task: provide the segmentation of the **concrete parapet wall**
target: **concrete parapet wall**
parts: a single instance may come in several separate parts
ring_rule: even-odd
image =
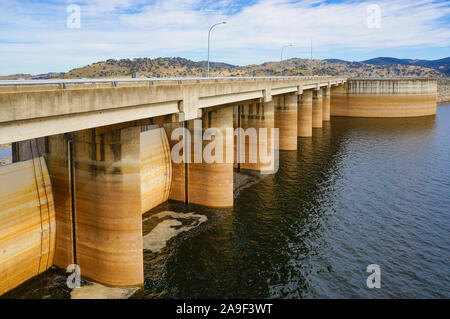
[[[331,116],[338,116],[363,117],[408,117],[434,115],[436,112],[436,103],[437,85],[436,80],[424,79],[350,79],[346,84],[332,89],[331,98]]]

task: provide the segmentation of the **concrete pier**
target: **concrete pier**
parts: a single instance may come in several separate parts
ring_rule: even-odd
[[[312,104],[312,127],[315,128],[320,128],[322,127],[323,115],[323,106],[322,91],[323,90],[319,89],[313,91]]]
[[[253,102],[236,105],[234,107],[233,122],[233,126],[235,130],[234,147],[234,167],[239,169],[271,172],[274,168],[274,136],[271,135],[274,128],[274,101],[266,102],[257,100]],[[235,133],[240,127],[242,131]]]
[[[226,107],[209,110],[202,115],[203,133],[210,128],[218,128],[223,136],[214,136],[215,146],[218,147],[222,144],[222,159],[216,157],[217,162],[207,163],[203,158],[201,163],[195,163],[195,151],[194,138],[192,140],[191,155],[192,153],[191,162],[188,166],[188,189],[187,202],[200,205],[212,207],[220,207],[224,208],[233,206],[233,160],[234,144],[232,135],[227,138],[226,129],[233,128],[233,107],[227,105]],[[212,141],[202,141],[200,150],[204,152]],[[194,135],[194,121],[189,121],[188,125],[192,138]],[[226,157],[227,153],[232,155],[228,163]],[[218,157],[217,148],[211,153]]]
[[[142,218],[141,185],[140,127],[135,127],[108,131],[100,130],[88,130],[77,132],[74,137],[75,187],[75,230],[76,262],[81,268],[83,276],[99,283],[111,286],[134,286],[143,284]]]
[[[329,87],[326,87],[322,88],[322,120],[325,121],[330,121],[330,102],[331,88]]]
[[[278,96],[274,97],[275,109],[275,127],[279,129],[279,150],[297,150],[297,109],[298,111],[297,95],[293,94],[285,94]]]
[[[298,112],[298,121],[297,125],[298,129],[298,134],[296,134],[300,137],[312,137],[312,102],[313,90],[304,90],[300,97]]]

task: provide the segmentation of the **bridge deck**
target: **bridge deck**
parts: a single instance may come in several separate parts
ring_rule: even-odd
[[[201,115],[201,109],[220,105],[261,98],[269,102],[274,95],[293,93],[301,94],[303,90],[341,84],[346,81],[346,77],[335,77],[331,76],[313,77],[293,76],[295,77],[234,77],[212,78],[155,78],[121,79],[68,79],[46,80],[22,80],[0,81],[0,144],[114,124],[173,114],[181,121],[197,118]]]

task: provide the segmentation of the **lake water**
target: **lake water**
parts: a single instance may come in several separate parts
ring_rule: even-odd
[[[12,150],[10,144],[3,144],[5,145],[0,144],[0,159],[3,158],[12,156]]]
[[[153,230],[162,231],[164,227],[173,228],[167,238],[155,245],[148,246],[144,253],[145,286],[134,297],[143,298],[450,298],[450,292],[450,150],[450,105],[438,107],[437,115],[432,117],[396,119],[334,118],[321,129],[314,129],[314,137],[298,139],[298,151],[280,152],[280,168],[277,174],[263,177],[256,173],[235,172],[235,205],[233,209],[219,210],[171,202],[165,203],[144,216],[144,235],[154,239]],[[57,270],[52,270],[5,295],[11,297],[68,297],[68,291],[65,287],[65,274]],[[381,289],[369,289],[366,285],[367,274],[366,267],[370,264],[379,264],[381,271]]]

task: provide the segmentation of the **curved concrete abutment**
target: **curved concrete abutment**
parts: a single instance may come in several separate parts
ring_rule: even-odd
[[[160,125],[147,125],[141,127],[140,140],[141,196],[141,209],[142,215],[153,208],[168,200],[171,188],[173,171],[169,141],[165,129]]]
[[[428,79],[349,79],[347,83],[332,89],[331,100],[331,116],[338,116],[361,117],[406,117],[427,116],[436,114],[436,100],[437,84],[436,80]]]
[[[37,149],[31,145],[35,141],[30,141],[29,145],[34,148],[34,155],[29,159],[0,167],[0,295],[18,286],[29,279],[44,272],[53,265],[55,249],[55,210],[51,184],[45,159],[37,154]]]

